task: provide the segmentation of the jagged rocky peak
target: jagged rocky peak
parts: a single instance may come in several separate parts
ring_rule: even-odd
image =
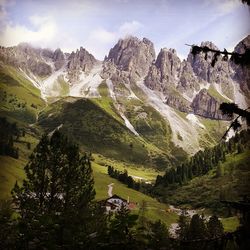
[[[87,50],[82,47],[79,48],[81,49],[77,49],[76,52],[72,52],[69,56],[67,65],[69,82],[73,83],[74,82],[79,81],[81,72],[89,73],[93,68],[95,64],[99,63],[98,62],[93,55],[88,52]]]
[[[65,56],[63,52],[62,52],[60,48],[59,48],[55,50],[53,54],[52,58],[54,62],[55,68],[57,70],[61,68],[65,63]]]
[[[81,49],[77,49],[77,51],[71,53],[68,59],[69,60],[68,64],[68,68],[71,69],[81,69],[84,71],[90,71],[93,67],[94,65],[97,61],[94,56],[87,51],[87,50],[82,47],[79,48]]]
[[[230,64],[232,68],[233,68],[235,73],[233,78],[238,82],[239,82],[241,89],[246,93],[250,91],[250,65],[236,65],[234,62],[230,61]],[[249,50],[250,46],[250,35],[246,36],[241,42],[238,43],[234,49],[234,52],[242,54],[245,53],[247,47]]]
[[[196,55],[192,55],[191,50],[188,56],[188,61],[192,66],[194,73],[200,78],[210,83],[214,82],[218,84],[223,83],[229,84],[230,80],[230,76],[232,72],[232,70],[227,61],[223,61],[221,55],[220,55],[216,58],[218,59],[214,67],[211,64],[212,61],[215,53],[214,52],[202,53]],[[202,42],[200,46],[204,47],[206,46],[211,49],[220,50],[211,42],[205,41],[207,42]]]
[[[180,69],[181,61],[177,55],[175,49],[170,49],[162,48],[160,52],[155,63],[156,67],[161,70],[161,81],[169,80],[171,75],[174,78],[176,78],[178,74]]]
[[[227,120],[228,118],[227,116],[223,115],[219,109],[219,107],[221,102],[217,101],[214,97],[210,95],[206,89],[202,89],[196,96],[193,101],[191,105],[192,108],[194,113],[195,114],[208,118],[216,119],[220,119]]]
[[[245,52],[246,48],[250,48],[250,35],[249,35],[246,37],[235,46],[234,51],[235,52],[242,54]]]
[[[30,45],[31,44],[26,43],[22,43],[16,46],[5,48],[6,47],[1,47],[0,52],[0,60],[1,60],[5,63],[15,67],[20,68],[24,71],[28,73],[31,72],[37,76],[41,77],[45,77],[50,75],[52,73],[52,69],[50,65],[45,62],[46,61],[43,55],[42,56],[43,49],[39,48],[35,48]]]
[[[121,70],[125,71],[129,71],[135,78],[139,77],[144,77],[147,73],[150,66],[152,62],[155,58],[155,52],[153,43],[149,40],[145,38],[141,40],[135,37],[130,36],[124,39],[120,39],[116,45],[111,49],[108,56],[106,60],[110,60]]]
[[[191,65],[188,61],[184,60],[183,60],[181,64],[181,67],[179,81],[177,88],[181,93],[185,93],[186,94],[186,98],[190,100],[193,98],[193,94],[196,92],[198,92],[200,88],[199,84],[200,82],[197,78],[194,73]]]
[[[176,85],[179,75],[181,67],[181,61],[177,55],[175,49],[169,49],[163,48],[159,53],[155,62],[150,68],[148,74],[145,79],[145,85],[154,90],[156,89],[159,90],[165,91],[168,85]]]
[[[42,49],[41,53],[42,57],[51,59],[52,60],[53,59],[54,51],[50,50],[52,49],[46,48],[44,49]]]

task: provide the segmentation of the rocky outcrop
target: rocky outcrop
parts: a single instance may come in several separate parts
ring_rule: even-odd
[[[194,96],[194,93],[198,92],[200,90],[200,86],[201,80],[198,80],[194,73],[190,63],[188,61],[184,60],[181,65],[180,75],[178,84],[177,89],[180,93],[185,94],[185,95],[188,100],[192,100]]]
[[[179,94],[170,94],[170,93],[165,96],[165,103],[171,107],[175,108],[180,111],[188,113],[192,110],[190,106],[190,103]]]
[[[173,49],[169,49],[163,48],[165,49],[162,49],[157,57],[156,62],[151,66],[147,75],[145,79],[145,85],[151,89],[154,90],[158,90],[164,92],[168,91],[167,90],[168,86],[173,86],[177,84],[181,66],[181,62],[177,55],[175,50]]]
[[[80,47],[80,51],[78,48],[76,52],[72,52],[68,58],[67,68],[68,70],[68,78],[71,83],[75,82],[79,80],[80,74],[82,71],[86,73],[89,73],[90,71],[98,61],[94,58],[94,56],[87,51],[87,50],[82,47]]]
[[[106,61],[110,61],[114,63],[120,71],[129,71],[134,79],[138,78],[143,77],[147,74],[149,68],[152,62],[155,58],[155,52],[154,47],[152,42],[145,38],[141,40],[135,37],[129,37],[124,39],[120,39],[116,45],[111,49],[107,58],[106,57]]]
[[[221,111],[219,110],[220,102],[217,101],[214,97],[210,95],[206,89],[202,89],[196,96],[193,101],[191,105],[191,106],[193,110],[194,114],[202,116],[207,118],[218,119],[228,119],[228,117],[222,115]]]
[[[187,60],[191,65],[195,74],[200,78],[208,82],[212,81],[211,80],[210,76],[212,68],[211,64],[213,56],[213,54],[212,52],[208,52],[205,59],[205,55],[202,53],[195,55],[194,55],[190,52],[188,56]],[[211,42],[202,42],[200,46],[206,46],[210,48],[211,49],[219,49]]]
[[[231,66],[234,70],[234,72],[233,79],[237,81],[240,85],[241,89],[246,93],[250,91],[250,65],[238,65],[231,61],[230,62]],[[239,43],[237,45],[234,50],[234,52],[236,52],[242,54],[245,52],[246,48],[250,48],[250,35],[249,35]]]
[[[161,49],[156,59],[154,47],[152,42],[145,38],[141,40],[135,37],[127,37],[127,38],[119,40],[117,44],[112,48],[102,64],[101,78],[112,80],[113,85],[117,95],[124,97],[131,96],[133,84],[137,84],[137,81],[144,79],[144,84],[152,90],[159,92],[165,103],[174,108],[181,111],[186,112],[194,111],[195,113],[209,118],[220,119],[225,118],[218,112],[219,102],[230,99],[234,101],[235,93],[239,90],[232,84],[239,84],[244,93],[249,94],[250,86],[250,73],[249,66],[243,67],[236,65],[230,61],[224,61],[220,55],[214,67],[210,66],[214,53],[208,52],[206,56],[202,53],[195,56],[189,53],[187,60],[181,61],[174,49]],[[70,54],[64,53],[59,48],[54,51],[47,49],[35,48],[27,44],[20,44],[20,45],[8,48],[0,47],[0,60],[17,68],[20,68],[28,74],[31,78],[40,80],[49,77],[53,72],[52,83],[55,75],[56,80],[60,76],[71,85],[76,83],[88,76],[90,72],[96,65],[100,65],[98,60],[85,49],[81,47],[76,51]],[[250,35],[236,46],[235,51],[239,53],[244,53],[246,47],[250,47]],[[203,42],[200,46],[206,46],[213,49],[218,49],[212,42]],[[203,88],[208,88],[213,87],[213,91],[201,90]],[[218,102],[218,96],[222,97]],[[243,95],[241,92],[239,98]]]
[[[145,84],[148,88],[162,92],[165,98],[165,103],[172,107],[184,112],[189,112],[191,109],[189,100],[187,100],[181,95],[186,91],[192,92],[194,88],[198,88],[197,81],[191,82],[195,78],[193,73],[192,68],[189,63],[185,62],[181,62],[174,49],[169,49],[163,48],[160,52],[154,64],[150,68],[148,73],[145,79]],[[179,86],[183,87],[178,89],[178,85]],[[195,87],[192,86],[195,85]]]
[[[208,52],[207,55],[203,53],[198,54],[194,55],[190,52],[188,56],[188,61],[191,65],[195,74],[200,78],[205,81],[211,83],[225,83],[229,81],[231,76],[232,71],[230,66],[228,62],[222,60],[222,56],[220,55],[219,54],[218,59],[214,66],[214,68],[211,64],[214,54],[214,52]],[[218,48],[211,42],[202,42],[200,46],[202,47],[206,46],[211,49],[218,50]]]
[[[112,81],[114,85],[119,84],[125,84],[125,85],[130,83],[131,77],[130,72],[119,70],[115,64],[111,61],[105,61],[103,64],[103,70],[101,75],[103,79],[108,79],[112,80]]]
[[[59,70],[65,63],[65,58],[64,54],[61,50],[60,48],[59,48],[55,50],[53,54],[52,59],[54,62],[55,70]]]
[[[28,44],[27,43],[23,43],[17,46],[5,48],[6,47],[1,47],[0,50],[0,60],[7,64],[8,64],[17,68],[21,68],[23,70],[27,72],[31,72],[36,75],[40,77],[44,77],[48,76],[52,73],[52,69],[50,65],[46,63],[43,56],[42,57],[43,51],[43,50],[39,48],[34,48]],[[44,53],[49,55],[49,53],[47,49]]]

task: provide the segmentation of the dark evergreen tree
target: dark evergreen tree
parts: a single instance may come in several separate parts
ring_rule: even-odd
[[[79,149],[76,145],[70,144],[66,137],[59,132],[57,130],[50,138],[43,136],[41,140],[30,157],[30,160],[25,167],[26,178],[23,182],[23,186],[16,184],[12,192],[14,202],[20,214],[20,232],[23,237],[20,240],[24,247],[28,244],[34,244],[34,247],[42,247],[53,248],[55,245],[76,247],[81,242],[89,236],[88,224],[91,220],[90,203],[96,194],[93,187],[94,183],[89,158],[85,155],[80,157]]]
[[[152,222],[150,223],[149,230],[149,247],[153,249],[169,249],[170,245],[169,235],[167,226],[159,220],[157,221],[152,223]]]
[[[190,240],[203,239],[207,238],[207,231],[206,226],[204,220],[200,215],[196,214],[192,216],[189,227],[188,232],[188,239]]]
[[[118,244],[125,245],[132,242],[133,238],[132,229],[135,225],[138,218],[138,216],[136,215],[131,215],[129,209],[128,209],[124,206],[122,206],[120,210],[116,213],[114,217],[111,221],[110,228],[110,242],[113,243]]]
[[[221,236],[225,233],[224,232],[223,226],[221,222],[218,218],[218,217],[214,215],[212,216],[211,216],[207,224],[207,227],[209,238],[216,238]]]
[[[220,162],[217,164],[216,171],[216,176],[217,178],[223,176],[223,168]]]
[[[16,221],[12,218],[13,213],[13,209],[11,207],[11,201],[0,201],[0,249],[14,249],[18,248],[18,243],[16,240],[18,237],[18,233]]]
[[[244,148],[242,144],[240,143],[238,143],[237,150],[238,155],[239,154],[243,152],[244,150]]]
[[[179,239],[182,240],[186,240],[188,236],[189,223],[189,219],[188,219],[186,211],[184,210],[181,214],[178,220],[178,228],[176,232],[178,236]]]

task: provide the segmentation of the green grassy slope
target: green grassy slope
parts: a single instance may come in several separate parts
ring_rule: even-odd
[[[84,150],[86,150],[101,154],[109,158],[112,158],[127,162],[131,162],[147,166],[165,167],[171,157],[162,150],[143,138],[135,135],[125,126],[124,122],[120,117],[107,99],[102,99],[102,101],[89,99],[68,97],[53,103],[41,112],[39,116],[38,123],[43,129],[46,132],[51,132],[57,127],[62,125],[62,130],[72,139],[82,146]]]
[[[145,180],[146,181],[154,182],[158,174],[159,175],[163,175],[164,173],[164,171],[160,171],[154,168],[146,168],[142,165],[124,162],[118,161],[114,159],[110,159],[98,154],[93,154],[93,156],[95,160],[96,163],[101,166],[108,166],[108,165],[112,166],[116,169],[120,171],[122,171],[127,170],[129,175],[134,177],[136,180],[136,177],[139,177]],[[106,168],[102,168],[105,169],[106,172]]]
[[[0,116],[6,117],[11,121],[17,122],[20,124],[26,125],[30,123],[34,123],[36,121],[36,117],[39,111],[40,110],[45,107],[45,102],[41,99],[39,90],[33,86],[31,82],[25,78],[21,72],[10,66],[2,65],[0,62]]]
[[[171,141],[171,133],[170,125],[166,121],[160,114],[159,112],[149,105],[145,104],[144,100],[145,96],[141,93],[138,93],[138,90],[135,91],[141,99],[129,98],[124,98],[124,95],[127,96],[129,95],[128,89],[122,84],[119,84],[115,86],[116,91],[122,95],[116,95],[116,106],[119,106],[121,110],[123,110],[124,114],[128,119],[143,140],[146,149],[150,152],[150,156],[153,162],[155,162],[162,169],[166,168],[166,166],[180,161],[186,159],[187,155],[181,148],[177,148]],[[118,113],[113,101],[109,94],[109,92],[105,81],[103,81],[98,90],[102,98],[93,100],[103,109],[112,116],[119,121],[124,124],[124,121]],[[132,82],[130,86],[134,86]]]
[[[136,209],[132,212],[137,213],[141,202],[144,201],[146,202],[147,210],[146,214],[149,219],[156,220],[160,219],[169,225],[177,220],[178,216],[174,213],[166,212],[168,207],[166,204],[160,203],[154,199],[137,191],[128,188],[123,184],[116,180],[108,176],[107,171],[107,167],[100,165],[95,161],[92,164],[93,173],[95,182],[96,198],[97,200],[106,199],[107,197],[107,184],[114,183],[113,193],[118,195],[126,199],[129,197],[130,201],[138,203]],[[15,159],[8,156],[0,156],[0,160],[1,164],[0,169],[0,199],[7,199],[11,196],[10,192],[14,185],[16,181],[21,182],[25,178],[24,167],[28,160],[28,157],[31,153],[34,147],[38,141],[32,136],[26,133],[25,137],[20,138],[21,143],[17,143],[14,145],[19,147],[19,159]],[[29,148],[28,150],[26,142],[30,142],[32,146],[30,150]],[[154,173],[152,169],[150,173]],[[120,167],[122,164],[120,162]],[[129,167],[127,167],[129,171]]]
[[[95,183],[96,195],[96,199],[99,200],[109,198],[107,193],[108,189],[107,185],[114,183],[113,188],[113,193],[118,195],[125,199],[129,198],[130,201],[138,204],[134,212],[137,213],[141,202],[144,201],[146,202],[147,211],[146,214],[150,219],[155,220],[161,219],[163,221],[168,225],[175,222],[178,218],[177,214],[167,212],[168,207],[166,204],[160,203],[157,200],[150,197],[135,190],[129,188],[125,185],[114,179],[108,176],[106,167],[93,162],[92,167],[94,175]]]
[[[19,158],[17,159],[8,156],[4,156],[0,155],[0,199],[6,199],[10,197],[10,192],[12,188],[13,188],[16,181],[20,182],[25,178],[24,167],[26,164],[28,160],[29,155],[31,154],[34,147],[37,143],[38,141],[33,135],[26,133],[25,137],[21,137],[19,138],[19,142],[15,142],[15,147],[18,147],[19,151]],[[29,148],[27,144],[28,143],[30,143],[31,147]]]
[[[228,102],[229,100],[224,97],[211,85],[208,90],[208,93],[212,96],[220,103],[224,102]]]
[[[81,145],[84,149],[102,154],[111,157],[122,160],[140,163],[145,163],[149,160],[148,153],[141,140],[133,135],[123,124],[119,122],[89,99],[66,98],[58,101],[52,104],[41,113],[38,122],[45,132],[50,132],[62,124],[62,129],[68,136]]]
[[[228,155],[225,162],[220,165],[222,170],[221,176],[217,177],[216,168],[212,169],[209,173],[203,176],[197,177],[193,179],[185,185],[173,189],[169,188],[165,190],[165,201],[173,204],[185,206],[200,207],[205,207],[220,212],[222,208],[222,204],[220,203],[220,199],[225,200],[241,200],[243,195],[250,195],[250,185],[249,181],[250,177],[250,167],[249,163],[250,159],[250,151],[248,150],[244,153]]]

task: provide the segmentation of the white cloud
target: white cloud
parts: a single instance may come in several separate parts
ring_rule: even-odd
[[[243,4],[241,2],[240,0],[219,0],[221,1],[215,0],[206,0],[205,3],[209,9],[215,7],[219,13],[220,14],[222,15],[230,13],[236,9]]]
[[[51,22],[51,18],[47,16],[42,16],[34,15],[30,17],[29,18],[30,22],[35,26],[33,27],[39,27],[46,23]]]
[[[31,22],[35,28],[36,29],[32,30],[22,25],[12,25],[11,23],[7,23],[1,33],[0,44],[4,46],[14,46],[20,43],[21,42],[26,42],[41,46],[46,46],[55,38],[57,31],[57,26],[53,19],[49,17],[45,17],[33,16],[29,18]]]
[[[5,24],[8,14],[6,10],[6,7],[13,5],[15,3],[14,0],[0,0],[0,27],[4,27],[2,26],[5,25]]]
[[[94,56],[101,60],[103,59],[105,55],[109,52],[109,50],[114,44],[119,39],[129,35],[137,35],[138,31],[144,26],[139,22],[134,20],[130,22],[125,22],[119,26],[117,30],[115,31],[109,31],[103,28],[98,28],[92,31],[89,35],[84,45],[88,51],[92,53]]]
[[[131,22],[126,22],[122,24],[119,28],[118,34],[122,37],[127,35],[131,35],[136,33],[139,29],[143,27],[143,25],[137,21],[133,21]]]
[[[105,44],[114,42],[117,36],[116,35],[114,32],[110,32],[102,28],[98,28],[94,30],[90,33],[88,40],[91,41],[97,41],[102,43]]]
[[[6,10],[5,9],[5,2],[1,0],[0,1],[0,20],[2,20],[6,18],[7,14]]]

